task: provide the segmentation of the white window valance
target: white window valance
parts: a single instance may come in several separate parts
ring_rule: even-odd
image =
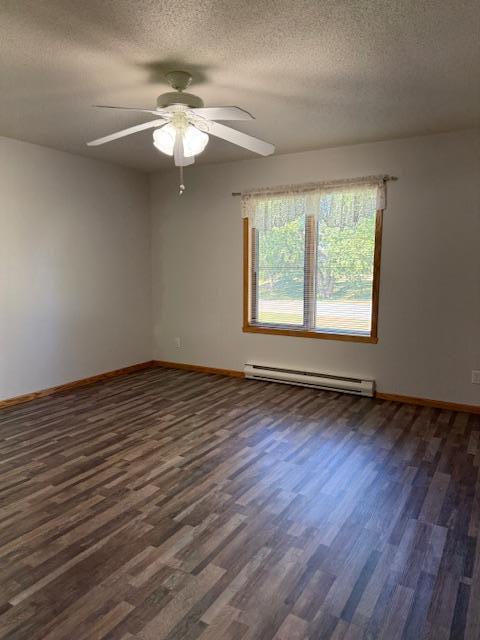
[[[328,225],[345,227],[354,226],[365,216],[371,214],[372,210],[385,209],[385,175],[332,181],[280,186],[253,190],[241,193],[242,217],[248,217],[256,227],[267,223],[274,226],[278,223],[301,216],[314,216]]]

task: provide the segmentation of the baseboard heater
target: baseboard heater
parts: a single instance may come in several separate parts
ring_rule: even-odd
[[[373,380],[355,378],[340,376],[314,371],[296,370],[272,366],[247,363],[244,367],[244,373],[246,378],[251,379],[303,386],[338,392],[350,393],[357,395],[372,397],[374,393],[375,384]]]

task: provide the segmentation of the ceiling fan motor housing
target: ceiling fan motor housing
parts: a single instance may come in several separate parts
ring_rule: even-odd
[[[157,99],[157,108],[163,108],[175,105],[183,105],[189,108],[200,108],[204,106],[203,100],[198,96],[180,91],[173,92],[168,92],[160,95]]]

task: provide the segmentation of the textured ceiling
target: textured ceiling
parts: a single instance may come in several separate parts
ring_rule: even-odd
[[[480,94],[480,2],[472,0],[0,0],[0,134],[147,170],[171,166],[172,160],[153,150],[150,133],[142,133],[96,148],[86,148],[86,141],[148,119],[136,114],[92,109],[94,103],[153,107],[157,95],[170,89],[162,80],[163,71],[178,67],[191,71],[195,81],[190,90],[200,95],[207,106],[238,105],[253,113],[257,120],[233,124],[239,129],[275,143],[279,153],[473,127],[479,124]],[[214,162],[253,156],[224,142],[212,139],[199,161]]]

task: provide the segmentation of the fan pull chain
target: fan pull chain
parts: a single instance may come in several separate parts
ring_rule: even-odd
[[[179,167],[180,175],[179,194],[180,196],[183,195],[184,191],[185,191],[185,187],[183,179],[183,166],[181,166]]]

